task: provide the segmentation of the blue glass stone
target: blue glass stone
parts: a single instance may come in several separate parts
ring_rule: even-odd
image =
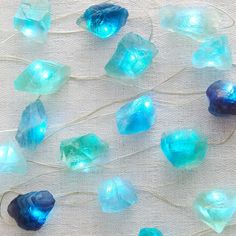
[[[48,215],[54,206],[55,202],[55,200],[50,192],[46,191],[40,191],[38,192],[31,192],[23,195],[19,195],[14,199],[11,202],[8,207],[8,213],[11,217],[15,219],[16,222],[20,228],[27,230],[35,231],[40,229],[45,223],[48,217]]]
[[[206,92],[207,96],[209,100],[210,104],[208,109],[210,113],[216,116],[227,115],[236,115],[236,87],[232,82],[219,80],[210,85]]]
[[[120,41],[114,54],[105,67],[105,69],[108,75],[115,78],[121,78],[134,79],[139,76],[143,74],[150,66],[152,64],[153,58],[157,55],[158,51],[155,45],[150,41],[145,39],[139,35],[132,33],[128,33]]]
[[[31,39],[38,42],[44,42],[46,38],[51,25],[51,5],[49,1],[47,0],[22,0],[21,4],[14,18],[14,28],[21,32],[22,34]]]
[[[202,43],[199,48],[193,55],[192,59],[192,63],[195,68],[198,68],[213,67],[220,70],[227,70],[231,68],[232,66],[232,58],[231,49],[230,49],[227,36],[222,36],[212,38]]]
[[[103,183],[99,190],[99,201],[103,212],[108,213],[115,213],[120,212],[130,207],[136,203],[137,203],[138,198],[135,190],[132,184],[129,182],[118,177],[114,177],[114,178],[108,180]]]
[[[118,110],[116,114],[116,121],[118,130],[120,134],[125,135],[129,135],[136,134],[148,131],[154,124],[156,119],[156,111],[152,98],[149,96],[145,95],[138,98],[133,101],[129,102]]]
[[[218,233],[222,233],[224,229],[230,222],[235,213],[236,209],[236,192],[234,191],[221,189],[217,189],[215,190],[209,191],[199,194],[196,199],[194,203],[194,209],[200,219],[211,228]]]
[[[90,6],[85,12],[82,17],[81,17],[77,20],[77,24],[88,30],[90,32],[96,36],[102,39],[105,39],[110,37],[114,35],[119,32],[121,28],[125,25],[129,14],[127,10],[126,9],[114,4],[108,3],[101,3],[101,4]]]
[[[206,137],[191,129],[180,129],[166,134],[164,133],[161,140],[161,148],[164,154],[174,167],[182,169],[191,169],[199,165],[205,158],[208,147],[208,143]]]
[[[138,236],[163,236],[163,235],[158,229],[154,228],[144,228],[142,229],[141,229]]]
[[[47,116],[42,102],[38,99],[36,101],[28,105],[25,109],[22,114],[20,123],[17,131],[16,138],[17,141],[22,148],[33,149],[34,149],[44,140],[47,128]]]

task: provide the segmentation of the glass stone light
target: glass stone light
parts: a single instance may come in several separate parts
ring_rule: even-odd
[[[136,191],[131,183],[118,177],[115,177],[106,181],[105,181],[99,189],[99,201],[103,212],[108,213],[115,213],[120,212],[132,206],[136,203],[137,203],[138,198],[137,197]]]
[[[152,63],[154,57],[157,55],[158,51],[155,45],[150,41],[145,39],[139,35],[132,33],[127,33],[122,39],[119,43],[116,50],[114,54],[105,67],[105,69],[108,75],[115,78],[119,78],[134,79],[141,75],[149,68]]]
[[[144,228],[142,229],[141,229],[138,236],[163,236],[163,235],[158,229],[154,228]]]
[[[21,4],[20,5],[14,18],[14,28],[22,33],[22,34],[31,39],[38,42],[44,42],[47,37],[47,35],[51,25],[51,5],[49,1],[47,0],[22,0]]]
[[[138,98],[126,104],[119,109],[116,114],[116,121],[118,130],[120,134],[125,135],[131,135],[145,132],[149,130],[154,124],[156,120],[156,111],[154,103],[151,97],[147,95]]]
[[[215,231],[219,233],[223,232],[224,228],[231,222],[233,216],[234,216],[236,209],[236,192],[234,191],[227,190],[221,189],[217,189],[215,190],[209,191],[199,194],[196,199],[194,203],[194,209],[201,221],[202,221]]]
[[[191,129],[179,129],[181,130],[176,130],[172,132],[163,134],[161,140],[161,148],[166,157],[174,167],[182,169],[191,169],[199,165],[205,158],[208,147],[207,139],[199,133]]]
[[[198,68],[213,67],[220,70],[229,70],[232,66],[232,55],[227,36],[223,35],[218,37],[212,38],[202,43],[199,48],[193,55],[192,59],[192,63],[195,68]]]
[[[77,24],[82,27],[86,29],[94,35],[102,39],[105,39],[110,37],[114,35],[119,32],[121,28],[125,25],[128,17],[128,12],[126,9],[114,4],[108,3],[101,3],[101,4],[90,6],[85,12],[82,17],[81,17],[77,20]]]
[[[160,8],[160,23],[162,27],[170,31],[175,32],[199,41],[203,41],[211,37],[216,34],[220,23],[220,18],[218,13],[215,9],[204,6],[190,6],[172,5],[168,5]]]
[[[36,60],[25,69],[18,77],[14,82],[15,90],[22,91],[34,94],[42,95],[43,94],[51,94],[57,92],[64,84],[68,80],[70,76],[70,67],[66,66],[50,61],[40,60]]]

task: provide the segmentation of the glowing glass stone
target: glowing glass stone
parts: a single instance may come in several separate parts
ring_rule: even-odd
[[[22,0],[21,4],[14,18],[14,28],[21,32],[22,34],[31,39],[35,41],[41,42],[45,41],[46,38],[51,25],[51,6],[48,0]]]
[[[142,229],[141,229],[138,236],[163,236],[163,235],[158,229],[154,228],[144,228]]]
[[[223,35],[218,37],[212,38],[202,43],[199,48],[193,55],[192,59],[192,63],[195,68],[198,68],[213,67],[220,70],[227,70],[231,68],[232,66],[232,56],[227,37]]]
[[[200,219],[211,228],[218,233],[221,233],[224,229],[230,222],[232,218],[235,213],[236,207],[236,193],[232,191],[220,189],[217,189],[199,194],[194,203],[194,209]]]
[[[206,92],[207,96],[209,100],[210,104],[208,109],[210,113],[216,116],[227,115],[236,115],[236,87],[232,82],[219,80],[210,85]]]
[[[116,114],[116,121],[118,130],[120,134],[125,135],[129,135],[136,134],[148,131],[154,124],[156,119],[156,111],[152,98],[149,96],[145,95],[138,98],[128,103],[119,109]]]
[[[116,34],[126,23],[128,16],[128,12],[126,9],[114,4],[108,3],[101,3],[103,4],[94,5],[88,8],[83,15],[83,16],[78,19],[77,22],[78,25],[83,27],[96,36],[103,39],[108,38]]]
[[[129,78],[134,79],[142,74],[149,68],[152,63],[154,57],[157,55],[158,51],[155,45],[149,41],[143,38],[139,35],[132,33],[127,33],[122,39],[119,43],[117,48],[114,54],[110,60],[105,67],[107,74],[112,77],[119,78]]]
[[[218,12],[215,9],[206,7],[192,6],[168,5],[160,8],[160,23],[162,27],[170,31],[178,33],[199,41],[203,41],[208,38],[217,33],[217,28],[219,27],[220,19]]]
[[[34,149],[44,140],[47,128],[47,116],[42,102],[38,99],[36,101],[28,105],[25,109],[22,114],[20,123],[17,131],[16,138],[17,141],[22,148]]]
[[[69,79],[70,75],[70,68],[67,66],[62,65],[54,62],[42,60],[36,60],[25,69],[18,77],[14,82],[15,89],[19,91],[22,91],[34,94],[50,94],[54,93],[60,89],[65,82]]]
[[[205,158],[208,147],[207,139],[202,135],[195,131],[191,129],[181,129],[166,134],[164,133],[161,140],[161,148],[164,154],[174,167],[184,169],[190,169],[195,167],[199,165]]]
[[[13,173],[22,174],[26,173],[27,169],[27,164],[25,159],[15,145],[11,143],[4,145],[0,145],[0,173]]]
[[[103,212],[108,213],[115,213],[120,212],[130,207],[136,203],[137,203],[138,198],[135,190],[132,184],[129,182],[118,177],[114,177],[114,178],[108,180],[103,183],[99,190],[99,199],[101,207]]]
[[[104,157],[108,152],[109,147],[107,143],[100,139],[97,135],[93,134],[87,134],[87,135],[76,138],[67,139],[62,141],[60,147],[61,155],[61,159],[70,169],[75,170],[82,169],[88,167],[94,162],[98,160],[98,158]]]

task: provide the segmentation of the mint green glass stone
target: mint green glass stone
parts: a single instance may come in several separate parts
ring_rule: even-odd
[[[191,129],[181,129],[168,133],[163,133],[161,141],[161,148],[164,154],[174,167],[182,169],[191,169],[199,165],[205,158],[208,147],[208,143],[206,137],[195,131]]]
[[[199,194],[196,199],[194,203],[194,210],[197,214],[200,219],[211,228],[218,233],[221,233],[224,229],[230,222],[235,213],[236,207],[236,192],[234,191],[220,189],[216,189],[216,190],[209,191]]]
[[[46,38],[51,25],[51,5],[49,1],[47,0],[22,0],[21,5],[20,5],[14,18],[14,28],[22,33],[22,34],[31,39],[38,42],[44,42]]]
[[[68,80],[70,76],[70,67],[63,65],[50,61],[40,60],[36,60],[25,69],[18,77],[14,82],[14,86],[16,90],[30,93],[35,94],[51,94],[57,92],[64,84]]]
[[[232,66],[232,55],[227,36],[223,35],[218,37],[212,38],[202,43],[199,48],[193,55],[192,59],[192,63],[195,68],[198,68],[213,67],[220,70],[227,70],[231,68]]]
[[[109,147],[107,143],[100,139],[97,135],[93,134],[87,134],[87,135],[76,138],[67,139],[62,141],[60,146],[61,158],[61,159],[68,167],[69,168],[73,170],[83,169],[91,166],[91,164],[105,156],[108,152]]]
[[[163,236],[163,235],[158,229],[154,228],[144,228],[142,229],[141,229],[138,236]]]

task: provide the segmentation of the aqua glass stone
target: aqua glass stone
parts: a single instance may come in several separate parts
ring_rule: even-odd
[[[68,80],[70,76],[70,67],[63,65],[50,61],[40,60],[36,60],[25,69],[18,77],[14,82],[14,86],[16,90],[40,95],[45,94],[51,94],[57,92],[64,84]]]
[[[0,173],[5,173],[10,174],[8,173],[15,174],[25,174],[27,170],[27,165],[26,160],[18,149],[15,144],[11,143],[8,143],[4,145],[0,145]]]
[[[85,12],[82,17],[81,17],[77,20],[77,24],[82,27],[86,29],[94,35],[102,39],[105,39],[110,37],[114,35],[119,32],[121,28],[125,25],[128,17],[128,11],[124,8],[114,4],[108,3],[101,3],[101,4],[90,6]]]
[[[201,221],[208,225],[211,228],[218,233],[219,233],[223,232],[224,228],[231,222],[233,216],[234,216],[236,209],[236,192],[234,191],[221,189],[217,189],[215,190],[209,191],[199,194],[196,199],[194,203],[194,210]]]
[[[182,169],[191,169],[198,166],[201,162],[205,159],[208,146],[207,138],[194,130],[190,129],[180,129],[172,132],[163,134],[161,140],[161,148],[163,152],[166,157],[174,167]]]
[[[142,229],[141,229],[138,236],[163,236],[163,235],[158,229],[154,228],[144,228]]]
[[[43,103],[38,98],[36,101],[28,105],[24,110],[21,117],[16,136],[16,139],[18,143],[22,148],[33,149],[34,149],[44,140],[47,129],[47,117]]]
[[[156,111],[154,103],[151,97],[147,95],[144,95],[126,104],[119,109],[116,114],[116,121],[118,130],[120,134],[125,135],[129,135],[136,134],[148,131],[154,124],[156,120]]]
[[[199,48],[193,55],[192,59],[192,63],[195,68],[198,68],[213,67],[220,70],[229,70],[232,66],[232,55],[227,36],[223,35],[218,37],[212,38],[202,43]]]
[[[122,211],[132,206],[137,203],[138,200],[135,188],[134,187],[131,183],[118,177],[115,177],[106,181],[105,181],[99,189],[99,194],[98,192],[99,200],[100,204],[103,212],[108,213],[117,213]]]
[[[190,6],[172,5],[168,5],[160,8],[160,23],[162,27],[170,31],[178,33],[182,35],[187,36],[195,40],[199,41],[203,41],[212,36],[216,34],[220,23],[220,18],[218,13],[215,9],[204,6]]]
[[[47,37],[48,32],[51,26],[51,5],[49,1],[47,0],[22,0],[21,5],[20,5],[14,18],[14,28],[22,33],[22,34],[31,39],[38,42],[44,42]]]
[[[121,78],[134,79],[139,76],[143,74],[150,66],[152,64],[153,58],[157,55],[158,51],[155,45],[150,41],[145,39],[139,35],[132,33],[128,33],[120,41],[114,54],[105,67],[106,73],[110,76],[116,78]]]
[[[67,139],[62,141],[60,146],[61,158],[61,159],[70,169],[75,170],[83,169],[89,167],[94,163],[100,159],[101,161],[101,158],[105,157],[108,152],[110,146],[96,135],[94,134],[88,134],[83,136],[76,138]]]

